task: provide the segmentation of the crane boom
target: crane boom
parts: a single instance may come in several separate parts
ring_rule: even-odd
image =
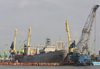
[[[27,48],[29,45],[29,44],[31,33],[31,26],[29,29],[28,39],[27,44]]]
[[[68,22],[68,20],[66,20],[66,30],[68,34],[68,38],[69,48],[69,53],[73,52],[73,48],[74,49],[71,45],[72,44],[70,34]]]
[[[6,43],[5,48],[3,54],[4,52],[4,58],[6,59],[8,55],[7,54],[7,45]]]
[[[17,30],[18,29],[15,29],[15,33],[14,42],[14,49],[12,50],[15,50],[16,42]]]
[[[16,52],[15,48],[16,44],[16,39],[17,33],[17,29],[15,27],[15,31],[14,42],[12,42],[11,47],[10,53],[13,54],[17,53]]]
[[[32,52],[34,55],[35,51],[30,48],[29,44],[31,33],[31,28],[30,26],[28,36],[27,47],[27,55],[30,55]],[[26,50],[25,51],[26,53]]]
[[[98,9],[99,5],[95,5],[92,9],[88,17],[83,29],[82,32],[79,42],[78,41],[77,46],[81,53],[84,53],[86,49],[86,54],[88,54],[89,50],[88,52],[89,47],[87,46],[89,46],[89,42],[91,34],[92,27],[93,25],[94,19],[96,16],[96,10]]]
[[[4,52],[7,51],[7,43],[5,46]]]
[[[31,34],[31,28],[30,26],[28,36],[27,45],[25,49],[24,48],[24,53],[26,53],[26,49],[28,49],[29,45],[30,38]]]
[[[68,23],[68,20],[66,20],[66,31],[68,32],[68,36],[69,48],[71,44],[72,44],[70,34]]]
[[[3,54],[4,53],[0,52],[0,58],[3,58]]]
[[[20,40],[18,46],[17,50],[18,52],[19,48],[21,40]]]
[[[89,50],[89,54],[92,55],[94,47],[95,41],[96,40],[94,40],[91,50]]]

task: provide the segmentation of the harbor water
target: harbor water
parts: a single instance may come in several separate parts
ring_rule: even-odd
[[[0,66],[0,69],[100,69],[100,66]]]

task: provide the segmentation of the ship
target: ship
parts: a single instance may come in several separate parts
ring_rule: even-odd
[[[60,40],[58,41],[56,41],[56,45],[51,45],[51,38],[47,38],[46,40],[46,44],[44,45],[38,45],[34,47],[30,46],[29,44],[31,33],[31,28],[30,26],[29,30],[27,42],[27,43],[28,44],[23,47],[20,48],[24,50],[23,53],[20,49],[19,53],[21,54],[16,53],[18,54],[14,53],[18,51],[15,50],[16,39],[17,31],[17,29],[15,29],[15,35],[14,42],[12,42],[11,47],[10,54],[11,52],[10,57],[11,55],[11,59],[14,58],[16,60],[14,61],[23,62],[29,63],[28,62],[34,63],[32,62],[36,63],[34,62],[43,63],[62,63],[68,52],[66,48],[65,50],[64,42]]]
[[[63,45],[64,42],[62,41],[56,41],[56,44],[58,44],[58,46],[53,46],[55,45],[51,46],[50,44],[50,40],[51,39],[47,38],[46,45],[45,46],[41,45],[37,45],[36,47],[32,47],[28,46],[26,52],[27,55],[18,56],[17,55],[16,60],[18,60],[18,62],[23,62],[28,63],[26,62],[35,63],[37,62],[38,63],[62,63],[64,59],[68,52],[67,49],[66,50],[64,46]],[[31,50],[34,50],[34,53],[31,53]],[[43,48],[39,50],[39,47],[41,47]]]

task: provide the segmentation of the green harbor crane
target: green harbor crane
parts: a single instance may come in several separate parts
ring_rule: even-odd
[[[0,52],[0,58],[3,58],[3,54],[4,53]]]
[[[20,55],[20,53],[24,53],[24,47],[26,43],[27,40],[24,40],[22,45],[20,49],[18,50],[20,50],[19,53]]]
[[[3,50],[4,56],[4,60],[8,57],[7,52],[7,43],[5,46],[4,52]]]
[[[20,40],[18,45],[17,50],[15,54],[18,54],[19,52],[19,48],[21,40]]]
[[[95,39],[92,46],[92,48],[93,49],[89,50],[89,54],[92,55],[94,47],[95,41]]]

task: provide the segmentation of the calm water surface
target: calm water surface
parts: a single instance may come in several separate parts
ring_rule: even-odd
[[[0,66],[0,69],[100,69],[100,66]]]

